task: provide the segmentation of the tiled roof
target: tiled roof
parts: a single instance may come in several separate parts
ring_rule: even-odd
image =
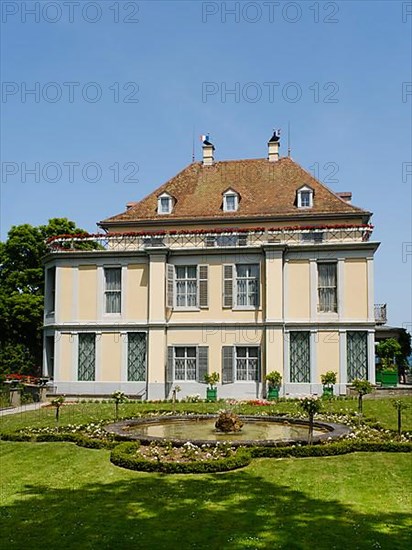
[[[355,215],[369,217],[370,213],[345,201],[321,183],[290,158],[285,157],[273,163],[265,159],[254,159],[216,162],[211,166],[205,166],[200,162],[192,163],[166,183],[138,202],[134,203],[124,212],[100,222],[104,226],[118,223],[156,221],[163,223],[168,220],[175,222],[186,220],[199,221],[213,218],[217,221],[280,217],[299,219],[322,215]],[[314,192],[313,208],[305,209],[296,207],[296,191],[305,184],[310,186]],[[229,187],[238,192],[241,198],[237,212],[222,212],[223,194]],[[176,198],[172,214],[162,215],[157,213],[157,197],[165,191]]]

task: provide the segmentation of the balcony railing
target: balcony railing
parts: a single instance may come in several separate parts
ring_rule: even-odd
[[[375,321],[377,325],[382,325],[386,324],[387,320],[387,304],[375,304],[374,307],[374,311]]]
[[[331,226],[304,228],[280,228],[268,229],[211,231],[177,232],[127,233],[117,233],[86,235],[66,235],[54,237],[48,240],[47,245],[49,251],[62,253],[100,251],[126,252],[153,249],[195,249],[259,247],[266,244],[282,244],[290,246],[314,245],[321,246],[326,244],[364,242],[369,240],[373,230],[372,226],[364,225],[362,226]]]

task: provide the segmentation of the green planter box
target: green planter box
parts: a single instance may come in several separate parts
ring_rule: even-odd
[[[206,399],[209,401],[216,401],[217,399],[217,388],[212,388],[214,389],[208,388],[207,387],[206,394]]]
[[[382,371],[380,370],[375,372],[375,379],[376,383],[382,383]]]
[[[323,386],[323,392],[322,397],[329,398],[333,397],[334,392],[333,391],[333,387],[331,386]]]
[[[279,397],[279,388],[277,388],[269,387],[268,392],[268,400],[277,400]]]
[[[396,386],[398,383],[398,373],[395,371],[387,371],[383,370],[385,371],[381,371],[381,381],[383,386]]]

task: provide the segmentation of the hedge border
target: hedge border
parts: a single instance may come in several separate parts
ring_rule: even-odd
[[[14,433],[4,433],[0,434],[0,440],[6,441],[23,442],[70,442],[82,447],[98,449],[112,449],[120,443],[118,441],[97,439],[89,437],[79,433],[68,433],[62,432],[60,433],[42,433],[36,434]]]
[[[233,470],[247,466],[252,461],[252,456],[249,449],[243,448],[236,450],[234,455],[228,457],[215,460],[199,461],[194,461],[185,463],[175,462],[156,462],[135,456],[132,456],[140,446],[139,442],[125,442],[118,445],[112,450],[110,458],[111,462],[117,466],[137,471],[152,472],[189,474],[200,473],[213,473]]]
[[[412,452],[412,442],[385,442],[381,443],[365,442],[342,441],[323,445],[303,446],[238,448],[234,456],[213,461],[194,461],[189,463],[163,462],[155,462],[131,455],[139,448],[140,442],[129,442],[121,443],[112,450],[110,459],[113,464],[125,468],[137,471],[171,473],[212,473],[228,471],[244,467],[250,464],[252,458],[301,458],[334,456],[357,452]]]

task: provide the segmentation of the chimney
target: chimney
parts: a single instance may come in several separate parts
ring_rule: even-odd
[[[352,199],[352,193],[350,192],[337,192],[336,194],[342,199],[346,202],[350,204]]]
[[[276,131],[275,129],[273,135],[271,138],[268,143],[268,160],[271,162],[275,162],[279,160],[279,156],[280,136],[280,130]]]
[[[202,139],[203,159],[203,166],[212,166],[214,163],[214,152],[215,148],[213,144],[209,141],[209,136],[207,135],[203,135],[201,139]]]

